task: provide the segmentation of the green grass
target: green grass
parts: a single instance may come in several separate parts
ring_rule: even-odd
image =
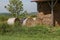
[[[15,34],[11,35],[0,35],[0,40],[60,40],[60,36],[57,36],[45,34],[37,34],[33,35],[21,34]]]
[[[17,28],[18,30],[17,26],[16,28],[12,28],[14,29],[10,32],[7,32],[3,34],[0,34],[0,40],[60,40],[60,28],[56,27],[52,27],[51,29],[51,27],[41,26],[37,26],[33,27],[20,27],[18,32]]]
[[[10,26],[6,24],[0,24],[0,40],[60,40],[60,27],[50,27],[38,25],[34,27],[24,27],[26,26],[22,27],[17,25],[13,26]],[[1,30],[1,28],[3,29],[5,30]],[[5,31],[5,32],[4,33],[4,31]]]

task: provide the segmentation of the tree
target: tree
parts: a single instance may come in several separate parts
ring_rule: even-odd
[[[27,18],[29,16],[27,11],[24,11],[21,15],[20,13],[20,18]]]
[[[8,9],[7,10],[15,17],[19,17],[18,16],[21,11],[23,11],[23,5],[21,0],[9,0],[9,4],[6,6],[4,7]]]

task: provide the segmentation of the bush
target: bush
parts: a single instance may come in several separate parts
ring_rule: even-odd
[[[7,21],[10,16],[2,15],[0,15],[0,21],[3,21],[1,22],[6,21]]]
[[[11,33],[15,32],[19,32],[19,30],[21,26],[21,25],[18,24],[20,23],[17,23],[13,25],[9,25],[5,23],[1,23],[0,26],[0,33],[2,33],[3,34],[13,32]]]
[[[2,34],[6,32],[10,31],[10,29],[9,25],[8,25],[4,23],[0,24],[0,31]]]

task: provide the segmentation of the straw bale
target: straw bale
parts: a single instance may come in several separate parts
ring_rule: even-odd
[[[25,24],[27,26],[35,26],[36,24],[36,19],[32,18],[28,18]]]
[[[41,12],[37,14],[37,18],[43,19],[44,15],[44,14],[45,13]]]

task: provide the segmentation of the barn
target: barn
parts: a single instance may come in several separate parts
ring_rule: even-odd
[[[54,26],[59,25],[60,27],[60,0],[33,0],[30,2],[36,2],[37,6],[37,9],[38,13],[43,12],[45,16],[46,15],[51,14],[51,21],[52,19],[51,25]],[[57,25],[56,23],[57,21]]]

